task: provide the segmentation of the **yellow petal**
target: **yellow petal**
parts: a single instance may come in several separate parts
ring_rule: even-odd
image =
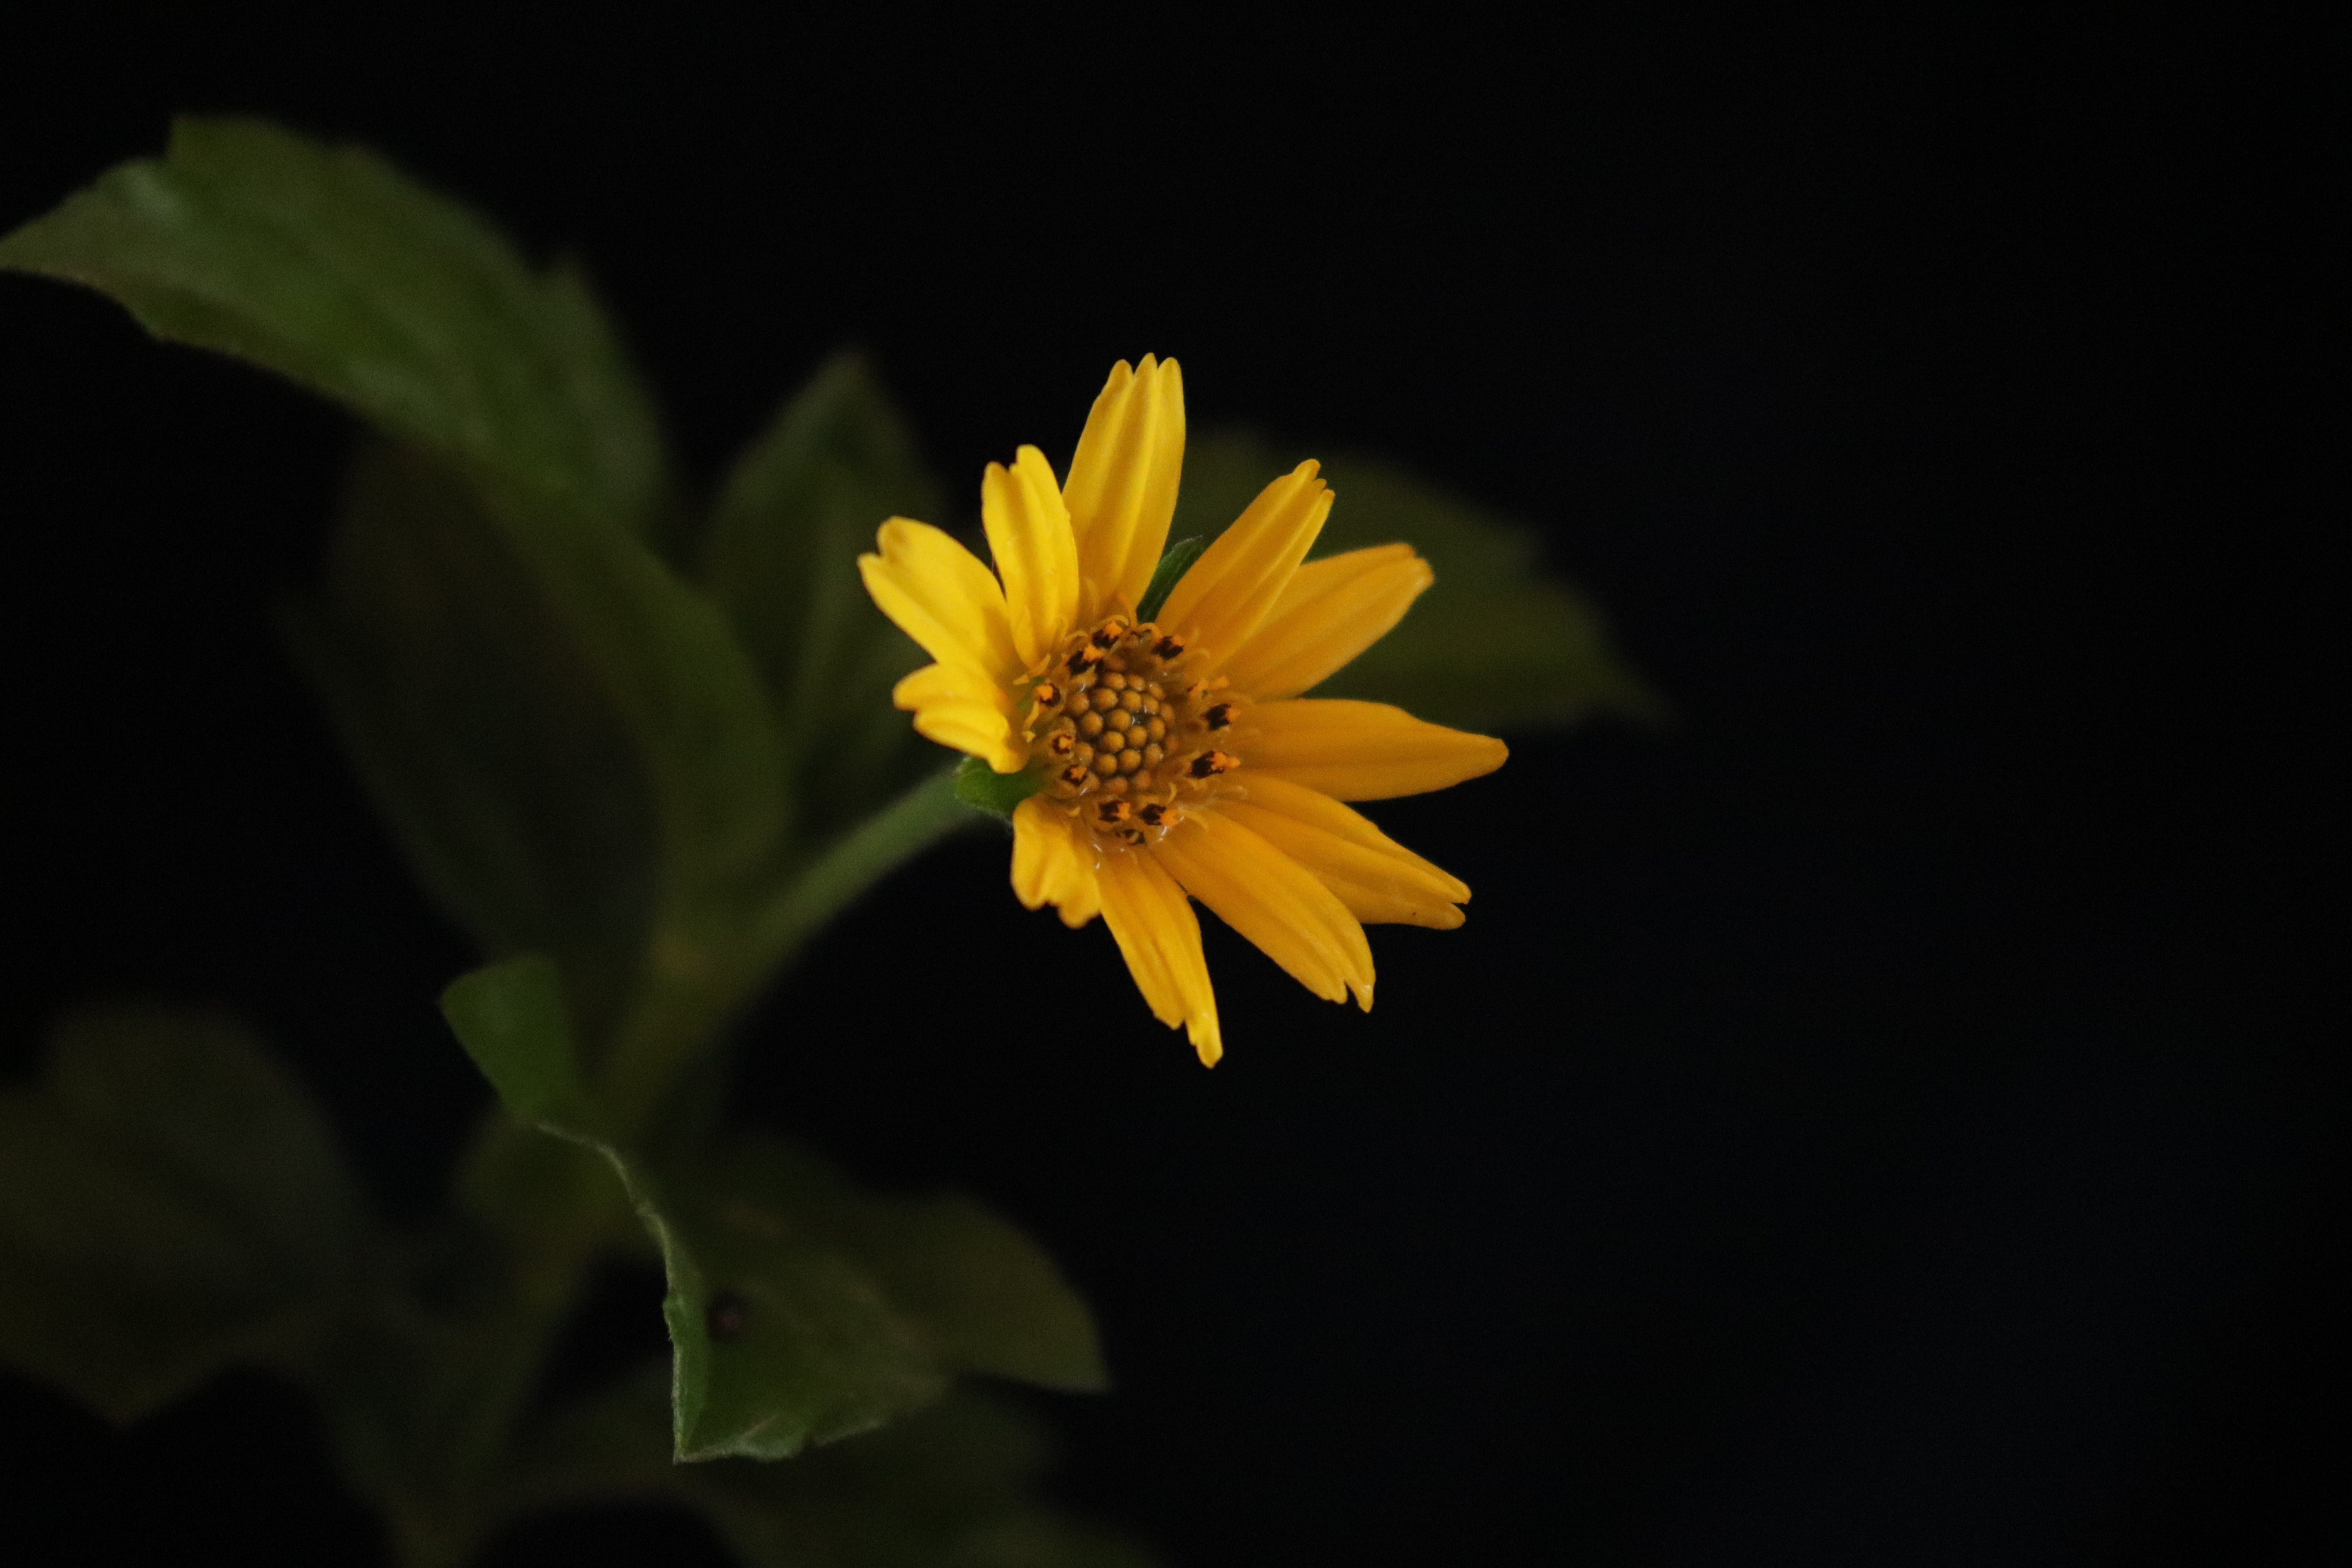
[[[1024,665],[1034,668],[1071,628],[1076,619],[1079,593],[1077,553],[1069,519],[1049,465],[1035,447],[1022,447],[1012,469],[990,463],[983,476],[982,507],[984,530],[1003,586],[1013,644]]]
[[[1391,705],[1345,700],[1301,699],[1257,704],[1245,710],[1253,734],[1235,742],[1252,783],[1260,773],[1314,789],[1343,801],[1388,798],[1441,789],[1496,770],[1507,758],[1507,748],[1498,740],[1424,722]]]
[[[1098,872],[1102,912],[1139,987],[1155,1016],[1171,1028],[1182,1022],[1202,1063],[1213,1067],[1222,1055],[1221,1030],[1196,920],[1183,891],[1149,852],[1118,852],[1105,857]]]
[[[1071,814],[1034,795],[1016,808],[1013,815],[1014,846],[1011,878],[1016,897],[1032,910],[1055,903],[1065,924],[1074,930],[1089,922],[1100,910],[1101,899],[1091,834],[1083,835]]]
[[[1333,498],[1311,460],[1267,486],[1235,521],[1207,550],[1174,587],[1156,619],[1220,664],[1224,655],[1241,647],[1272,609],[1323,526]]]
[[[857,563],[867,591],[885,614],[919,644],[942,663],[961,664],[999,680],[1008,679],[1022,668],[1014,649],[1003,591],[992,573],[960,543],[938,528],[902,518],[892,518],[877,531],[880,554],[862,554]]]
[[[929,738],[984,759],[996,773],[1013,773],[1026,765],[1027,753],[1021,744],[1010,694],[1002,685],[963,663],[928,665],[902,679],[892,689],[895,706],[916,712],[915,729]]]
[[[1428,564],[1406,544],[1391,544],[1351,552],[1300,565],[1258,629],[1222,667],[1235,689],[1264,700],[1297,696],[1334,673],[1390,631],[1434,577]]]
[[[1181,379],[1177,361],[1156,362],[1149,353],[1132,372],[1124,360],[1114,367],[1082,433],[1063,491],[1076,539],[1082,579],[1093,596],[1078,605],[1081,618],[1092,620],[1118,606],[1132,610],[1143,594],[1164,547],[1177,494],[1185,436]]]
[[[1151,850],[1184,888],[1318,996],[1339,1003],[1352,991],[1361,1008],[1370,1007],[1375,969],[1362,927],[1343,903],[1306,868],[1230,816],[1214,809],[1187,817]]]
[[[919,711],[926,708],[952,704],[1000,705],[1010,714],[1010,697],[998,682],[964,663],[937,663],[917,669],[897,682],[892,690],[893,704],[899,709]]]
[[[1217,809],[1306,868],[1361,921],[1411,924],[1452,930],[1464,922],[1458,905],[1471,896],[1467,885],[1396,843],[1359,813],[1318,792],[1279,779],[1256,774],[1251,778],[1247,798],[1221,800]]]
[[[941,705],[923,709],[917,713],[912,724],[918,732],[937,742],[981,758],[997,773],[1014,773],[1026,765],[1027,753],[1013,741],[1011,721],[997,710],[975,705]]]

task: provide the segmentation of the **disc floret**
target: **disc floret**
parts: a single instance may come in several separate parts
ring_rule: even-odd
[[[1306,695],[1396,624],[1433,575],[1407,544],[1378,545],[1309,561],[1333,498],[1313,460],[1273,479],[1213,542],[1169,546],[1186,431],[1178,365],[1150,358],[1113,367],[1063,476],[1031,445],[982,474],[982,521],[993,569],[943,531],[901,517],[884,522],[859,569],[877,605],[936,661],[903,678],[892,694],[923,735],[967,752],[981,767],[959,770],[958,795],[1012,816],[1012,890],[1028,910],[1054,907],[1070,929],[1103,921],[1156,1018],[1184,1029],[1204,1064],[1223,1053],[1221,1026],[1193,903],[1207,907],[1318,997],[1370,1007],[1376,974],[1365,923],[1460,926],[1467,885],[1393,841],[1346,803],[1422,794],[1493,771],[1507,755],[1500,742],[1425,722],[1389,704]]]
[[[1229,749],[1241,706],[1222,679],[1201,679],[1190,672],[1185,641],[1154,624],[1113,615],[1094,627],[1070,633],[1026,687],[1024,735],[1047,782],[1042,795],[1073,815],[1105,847],[1139,847],[1156,839],[1208,800],[1238,760]]]

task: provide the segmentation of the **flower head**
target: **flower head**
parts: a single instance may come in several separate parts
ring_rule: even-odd
[[[1305,563],[1334,500],[1312,460],[1272,482],[1154,605],[1151,594],[1175,505],[1185,434],[1180,367],[1145,356],[1139,367],[1118,363],[1094,406],[1064,482],[1034,446],[983,475],[982,519],[995,572],[936,527],[893,517],[859,566],[875,603],[938,661],[904,679],[893,695],[921,733],[1036,785],[1013,812],[1013,889],[1031,910],[1051,903],[1073,929],[1102,914],[1151,1011],[1171,1028],[1181,1022],[1204,1064],[1223,1054],[1219,1020],[1191,900],[1198,899],[1318,996],[1370,1006],[1375,975],[1364,922],[1459,926],[1468,887],[1391,840],[1346,804],[1437,790],[1496,769],[1507,755],[1502,742],[1424,722],[1388,704],[1301,697],[1394,626],[1433,576],[1408,544],[1391,544]]]

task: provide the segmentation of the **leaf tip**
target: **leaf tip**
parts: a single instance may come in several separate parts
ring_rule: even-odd
[[[1157,565],[1137,608],[1138,619],[1148,621],[1156,617],[1173,588],[1206,548],[1205,537],[1192,535],[1168,546]]]

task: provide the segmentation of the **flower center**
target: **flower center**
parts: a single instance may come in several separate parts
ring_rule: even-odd
[[[1188,675],[1183,641],[1149,623],[1139,625],[1115,615],[1089,631],[1072,633],[1029,687],[1025,729],[1034,757],[1044,760],[1047,782],[1042,794],[1074,813],[1107,845],[1139,846],[1156,838],[1181,820],[1184,809],[1206,802],[1220,778],[1237,765],[1238,759],[1218,746],[1234,721],[1241,705],[1223,691],[1224,680],[1206,681]]]

